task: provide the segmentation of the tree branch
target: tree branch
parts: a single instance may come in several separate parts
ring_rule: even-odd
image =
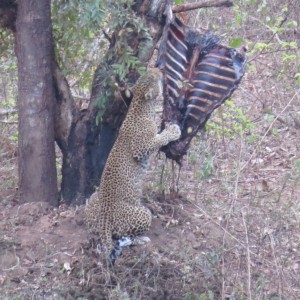
[[[184,12],[186,11],[203,8],[214,7],[229,7],[233,6],[233,2],[229,0],[211,0],[213,1],[200,2],[188,3],[180,5],[176,5],[172,7],[173,14],[174,13]]]
[[[8,108],[4,110],[0,110],[0,116],[11,114],[17,113],[17,108]]]
[[[67,81],[62,72],[55,61],[53,61],[53,77],[54,85],[56,100],[55,127],[55,139],[62,151],[67,148],[68,140],[72,124],[78,116],[78,109],[76,106],[73,98]]]

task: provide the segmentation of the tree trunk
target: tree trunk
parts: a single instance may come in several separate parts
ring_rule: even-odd
[[[18,2],[18,11],[16,25],[16,51],[18,62],[18,98],[19,120],[19,190],[21,202],[43,201],[47,202],[54,206],[58,205],[57,179],[56,172],[55,152],[54,141],[54,96],[52,74],[53,45],[52,36],[52,27],[50,13],[50,1],[46,0],[23,0]]]

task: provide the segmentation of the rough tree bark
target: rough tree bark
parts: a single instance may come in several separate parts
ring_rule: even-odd
[[[19,166],[19,190],[21,202],[44,201],[56,206],[58,205],[57,179],[55,160],[54,127],[54,104],[55,100],[54,95],[52,75],[52,62],[53,52],[52,31],[50,11],[50,2],[47,0],[23,0],[18,2],[18,11],[16,23],[16,52],[18,63],[18,100],[19,122],[19,142],[18,146]]]
[[[101,63],[95,73],[90,104],[87,110],[81,111],[76,106],[67,82],[55,61],[52,61],[53,79],[53,84],[56,99],[54,128],[56,141],[62,151],[63,157],[62,175],[61,198],[65,203],[79,204],[84,203],[86,198],[92,194],[95,188],[99,184],[102,171],[111,148],[115,140],[118,129],[127,112],[127,107],[120,99],[112,97],[109,101],[104,114],[102,123],[97,127],[96,122],[97,111],[92,104],[105,90],[102,84],[105,74],[104,69],[116,61],[117,57],[109,58],[108,54],[105,63]],[[127,39],[129,44],[144,65],[147,65],[161,36],[165,21],[164,12],[169,0],[137,0],[133,8],[149,28],[153,40],[151,45],[135,34],[128,33]],[[31,28],[34,35],[30,37],[30,32],[26,32],[26,27],[22,30],[20,20],[15,27],[16,11],[22,9],[27,5],[29,9],[34,9],[29,5],[32,1],[40,7],[49,1],[43,0],[37,1],[23,0],[18,2],[18,8],[15,0],[0,0],[0,25],[6,27],[15,32],[20,47],[22,43],[29,44],[27,38],[31,38],[36,37],[40,30],[35,32],[35,28]],[[39,142],[23,145],[24,141],[23,136],[31,132],[20,131],[21,147],[27,146],[26,155],[37,156],[36,149],[32,145],[49,145],[49,158],[55,168],[55,163],[53,162],[52,127],[48,122],[52,117],[52,107],[50,101],[52,96],[51,91],[47,89],[48,102],[43,102],[44,105],[34,112],[39,111],[48,127],[47,135],[49,134],[47,141],[41,136]],[[231,6],[233,1],[223,0],[210,0],[205,2],[198,3],[191,8],[190,4],[180,6],[178,11],[184,11],[195,8],[221,6]],[[32,87],[36,87],[37,91],[41,92],[40,81],[36,82],[34,78],[24,78],[24,73],[19,73],[20,87],[23,90],[23,86],[32,92]],[[25,115],[21,116],[20,130],[25,121],[29,123],[32,111],[30,99],[23,103],[27,103],[25,109],[28,116],[28,121],[24,120]],[[112,35],[110,49],[114,48],[114,41],[119,37],[117,32]],[[133,73],[129,75],[129,80],[132,84],[137,78],[137,74]],[[55,193],[54,181],[48,182],[47,192],[50,188]],[[44,44],[47,34],[40,39]],[[41,20],[33,18],[32,22],[41,22]],[[45,73],[41,78],[49,80]],[[24,160],[26,156],[22,156],[19,161]],[[46,156],[41,152],[41,158]],[[21,164],[21,170],[26,166]],[[25,175],[20,172],[20,178]],[[46,160],[45,167],[49,167]],[[49,4],[46,8],[48,14]],[[41,53],[35,57],[40,58]],[[23,64],[20,57],[19,63]],[[26,87],[26,82],[31,85]],[[50,22],[48,29],[52,27]],[[35,196],[36,200],[41,196]],[[36,48],[41,49],[39,44]]]

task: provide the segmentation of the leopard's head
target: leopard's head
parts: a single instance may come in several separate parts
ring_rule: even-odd
[[[162,97],[163,93],[163,87],[162,82],[163,78],[162,73],[158,68],[149,68],[145,74],[140,77],[133,88],[132,87],[132,92],[135,98],[138,99],[145,101],[154,100],[158,97]]]

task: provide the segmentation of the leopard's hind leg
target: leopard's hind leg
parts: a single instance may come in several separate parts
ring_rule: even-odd
[[[117,257],[121,255],[122,248],[131,245],[140,245],[150,241],[150,238],[138,236],[142,233],[148,230],[151,224],[151,218],[152,220],[151,212],[146,208],[142,206],[134,206],[130,204],[126,203],[122,203],[122,207],[115,211],[114,218],[114,225],[113,234],[118,240],[116,243],[109,256],[109,261],[113,265]]]
[[[114,235],[119,237],[128,236],[134,237],[144,232],[145,231],[149,230],[151,223],[152,218],[150,210],[149,210],[141,205],[133,205],[123,202],[120,207],[114,211],[113,232]]]

